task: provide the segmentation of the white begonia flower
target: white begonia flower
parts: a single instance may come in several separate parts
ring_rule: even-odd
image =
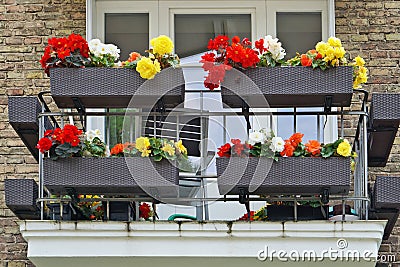
[[[108,50],[110,55],[114,57],[116,61],[119,58],[120,50],[117,46],[112,44],[108,44],[107,47]]]
[[[265,137],[264,133],[257,131],[255,131],[249,134],[249,144],[253,145],[257,143],[261,143],[264,142],[265,138]]]
[[[98,52],[103,55],[105,55],[109,53],[109,51],[108,46],[104,44],[100,44],[98,47]]]
[[[86,140],[90,142],[95,138],[95,134],[93,130],[90,130],[85,133],[86,137]]]
[[[270,129],[263,128],[259,131],[264,134],[264,136],[265,140],[269,138],[271,138],[272,133]]]
[[[286,54],[285,49],[282,48],[282,45],[278,38],[272,38],[271,34],[264,37],[264,48],[272,54],[272,58],[275,60],[279,60],[283,59]]]
[[[285,144],[284,140],[280,137],[273,137],[271,141],[271,144],[269,148],[274,152],[282,152],[284,149],[284,144]]]
[[[102,42],[98,39],[92,39],[92,40],[88,42],[88,44],[90,52],[94,53],[94,51],[96,51],[100,45],[101,43]]]
[[[86,140],[90,142],[92,142],[94,138],[98,137],[101,141],[102,139],[102,134],[100,130],[98,129],[94,130],[90,130],[86,132]]]

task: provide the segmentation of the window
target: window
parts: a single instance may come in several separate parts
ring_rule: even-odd
[[[100,0],[88,0],[88,39],[96,37],[108,42],[116,43],[122,50],[122,59],[127,58],[127,54],[132,50],[142,51],[147,49],[150,39],[162,34],[170,36],[175,44],[175,50],[181,57],[182,65],[191,67],[184,68],[185,78],[187,82],[185,107],[195,108],[199,109],[202,102],[204,110],[222,110],[220,94],[205,92],[203,94],[207,101],[199,101],[200,93],[191,91],[203,88],[203,79],[205,75],[198,63],[201,53],[205,52],[207,41],[219,34],[237,35],[255,40],[268,34],[278,37],[286,49],[289,57],[294,55],[296,51],[303,52],[313,47],[321,39],[326,40],[329,36],[334,34],[334,13],[333,0],[308,0],[304,1],[290,0],[283,1],[277,0],[229,1],[225,0],[209,1],[142,1],[128,0],[122,1]],[[278,134],[285,138],[289,136],[295,129],[306,133],[305,139],[315,139],[319,137],[325,141],[334,140],[337,135],[337,125],[336,118],[329,118],[325,131],[321,130],[325,122],[323,117],[317,118],[304,116],[298,117],[295,122],[292,117],[280,117],[276,120]],[[241,205],[234,211],[225,208],[222,203],[216,203],[210,211],[211,219],[237,219],[245,211]],[[220,126],[223,122],[223,118],[213,118],[208,127],[216,148],[231,137],[224,135]],[[246,139],[247,132],[235,129],[246,129],[245,120],[241,117],[226,120],[227,127],[234,129],[235,138]],[[254,127],[264,127],[269,125],[269,120],[252,121]],[[173,211],[165,207],[159,211],[161,218],[168,217]],[[216,186],[209,186],[208,191],[208,196],[219,195]],[[194,215],[194,208],[180,212]],[[317,128],[318,120],[322,126]]]

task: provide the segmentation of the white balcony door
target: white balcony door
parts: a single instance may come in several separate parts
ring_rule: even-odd
[[[334,33],[332,0],[286,1],[270,0],[252,1],[134,1],[88,0],[88,39],[96,37],[104,41],[117,44],[122,49],[122,60],[132,51],[143,51],[143,46],[147,48],[150,39],[162,34],[169,35],[175,44],[175,50],[181,57],[185,75],[187,93],[184,107],[197,108],[202,108],[213,111],[222,110],[220,94],[204,92],[205,101],[199,101],[200,93],[189,92],[193,90],[204,89],[202,81],[205,75],[198,63],[201,54],[206,51],[207,41],[219,34],[236,35],[243,37],[250,37],[253,41],[268,34],[280,38],[290,57],[297,52],[305,52],[313,47],[319,40],[326,40],[328,36]],[[336,120],[328,120],[325,131],[317,127],[317,117],[298,117],[295,124],[292,117],[285,117],[273,118],[277,122],[274,128],[282,137],[286,138],[295,131],[294,125],[298,125],[296,131],[306,132],[306,140],[320,138],[326,141],[334,139],[337,134]],[[208,135],[213,140],[209,144],[209,149],[215,149],[231,138],[239,138],[243,140],[247,138],[246,126],[243,118],[232,118],[226,120],[228,135],[224,135],[222,118],[211,118]],[[210,219],[238,219],[245,211],[243,205],[218,202],[209,205]],[[181,208],[164,206],[158,210],[161,218],[165,219],[173,213],[183,213],[195,215],[195,208]],[[211,182],[208,187],[208,196],[219,196],[216,184]],[[269,126],[269,120],[260,119],[252,122],[254,128]],[[261,203],[255,203],[252,209],[257,209]],[[322,126],[324,117],[320,119]],[[209,171],[216,171],[211,167]]]

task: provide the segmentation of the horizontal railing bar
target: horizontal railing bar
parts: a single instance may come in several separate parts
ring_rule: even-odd
[[[239,112],[223,112],[216,112],[198,113],[190,112],[186,113],[180,112],[172,112],[168,113],[168,116],[194,116],[199,117],[222,116],[242,116],[246,114]],[[136,112],[121,113],[115,112],[85,112],[86,116],[121,116],[125,115],[130,116],[160,116],[160,113],[156,113]],[[359,115],[368,116],[368,112],[358,111],[353,111],[333,112],[324,113],[323,111],[315,112],[308,111],[302,112],[297,111],[295,115],[342,115],[340,114],[349,115]],[[294,115],[294,112],[249,112],[249,116],[265,116],[270,115],[285,116]],[[74,112],[66,112],[62,113],[52,112],[43,112],[38,115],[39,117],[46,116],[78,116],[81,114]]]

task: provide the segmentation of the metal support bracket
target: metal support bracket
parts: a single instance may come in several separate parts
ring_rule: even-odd
[[[325,96],[324,108],[324,112],[327,113],[331,112],[332,107],[333,97],[331,96]]]
[[[83,118],[86,113],[85,108],[79,98],[75,97],[72,97],[72,100],[76,109],[79,114],[81,124],[82,124],[83,129],[84,133],[86,130],[86,126],[84,122],[84,118]]]
[[[250,117],[249,106],[247,104],[243,99],[242,102],[242,112],[247,123],[247,131],[249,132],[250,128],[251,130]]]

